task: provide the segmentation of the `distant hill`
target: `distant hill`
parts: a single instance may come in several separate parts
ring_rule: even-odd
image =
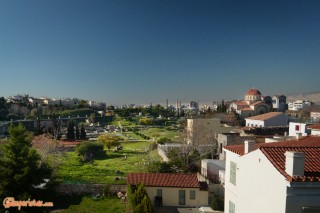
[[[315,103],[316,104],[320,104],[320,91],[316,91],[318,92],[308,92],[297,94],[291,94],[286,95],[287,97],[287,101],[291,102],[297,100],[308,100]]]

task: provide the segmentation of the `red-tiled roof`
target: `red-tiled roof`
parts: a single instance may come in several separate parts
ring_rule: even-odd
[[[157,173],[129,173],[128,176],[127,180],[130,185],[136,185],[140,183],[142,183],[146,186],[171,187],[196,188],[203,188],[203,184],[199,182],[197,178],[197,174],[189,174]]]
[[[233,102],[238,106],[242,106],[249,107],[249,105],[244,101],[235,101],[237,102]]]
[[[253,103],[250,105],[256,106],[254,105],[258,105],[266,102],[262,101],[258,101]]]
[[[259,90],[255,89],[251,89],[247,91],[246,94],[247,95],[261,95],[261,92]]]
[[[257,120],[267,120],[274,117],[284,114],[285,113],[279,112],[270,112],[268,113],[267,113],[259,115],[246,118],[244,119]]]
[[[249,107],[245,107],[247,108],[241,108],[240,111],[252,111],[254,110]]]
[[[320,182],[320,161],[319,157],[320,151],[320,142],[318,147],[262,147],[260,148],[261,150],[270,161],[277,169],[280,173],[286,177],[288,181],[293,182]],[[292,151],[301,152],[305,153],[305,164],[304,168],[305,176],[296,177],[292,177],[288,175],[285,171],[285,152],[287,151]]]
[[[320,151],[320,136],[307,136],[297,140],[292,140],[280,142],[268,143],[255,144],[255,149],[260,149],[281,174],[285,176],[289,182],[320,182],[320,157],[319,159]],[[304,152],[306,156],[305,161],[305,176],[293,177],[289,176],[285,171],[285,151],[293,151]],[[244,155],[244,145],[239,145],[235,146],[228,146],[224,148],[235,153],[239,155]]]
[[[306,128],[315,129],[316,129],[320,130],[320,124],[313,124],[315,125],[311,125]]]

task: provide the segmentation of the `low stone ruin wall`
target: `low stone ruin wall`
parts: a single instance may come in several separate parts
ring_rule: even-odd
[[[58,186],[57,190],[60,194],[65,195],[96,195],[98,194],[103,195],[104,190],[107,185],[105,184],[71,184],[63,183]],[[115,195],[119,192],[120,192],[124,193],[126,190],[126,185],[110,185],[110,194]]]

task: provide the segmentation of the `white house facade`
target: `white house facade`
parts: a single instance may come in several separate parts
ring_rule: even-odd
[[[295,111],[301,110],[309,106],[311,106],[311,103],[308,101],[301,100],[297,100],[294,102],[289,102],[288,105],[288,110]]]
[[[289,125],[289,136],[297,136],[299,133],[301,136],[305,136],[308,135],[308,131],[306,127],[308,125],[304,123],[290,122]]]
[[[317,155],[320,151],[320,137],[314,136],[307,136],[297,140],[279,142],[264,144],[257,144],[253,141],[246,141],[244,145],[229,146],[225,147],[226,155],[225,188],[225,205],[224,212],[229,213],[293,213],[316,212],[320,212],[320,163]]]

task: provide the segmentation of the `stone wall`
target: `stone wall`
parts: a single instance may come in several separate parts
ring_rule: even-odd
[[[58,186],[57,190],[60,194],[65,195],[94,195],[98,194],[103,195],[104,190],[107,185],[108,184],[69,184],[63,183]],[[110,194],[115,195],[119,192],[120,192],[124,193],[126,190],[126,185],[110,185]]]

